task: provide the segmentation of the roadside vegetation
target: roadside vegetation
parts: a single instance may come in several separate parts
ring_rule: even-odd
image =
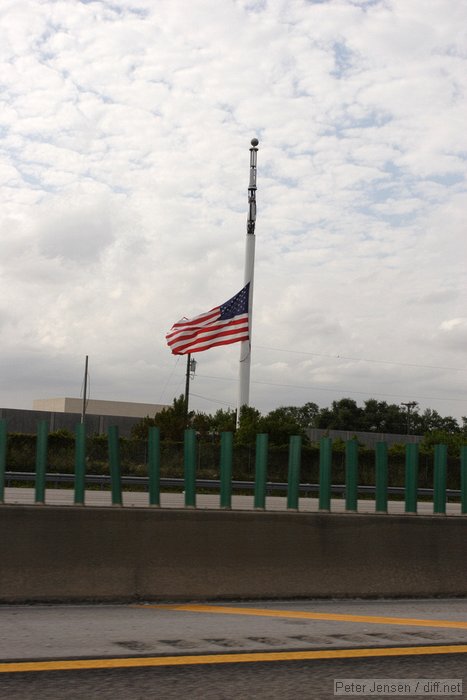
[[[183,477],[183,432],[187,425],[195,430],[198,438],[198,478],[215,479],[219,477],[219,445],[221,432],[233,432],[234,438],[233,477],[237,480],[253,480],[255,471],[255,445],[257,433],[267,433],[269,437],[268,468],[268,481],[287,482],[289,437],[298,434],[302,437],[301,483],[317,483],[319,470],[319,444],[310,442],[308,435],[309,428],[315,428],[394,434],[412,433],[425,436],[420,444],[419,487],[431,487],[433,482],[433,453],[435,444],[446,444],[448,448],[448,488],[459,489],[459,455],[461,446],[467,444],[467,419],[463,417],[462,426],[453,417],[443,417],[430,408],[422,412],[412,411],[408,425],[406,411],[400,406],[370,399],[360,407],[350,398],[334,401],[330,407],[321,409],[314,403],[309,402],[300,407],[287,406],[278,408],[263,416],[256,408],[246,407],[241,411],[240,424],[236,429],[236,415],[234,411],[220,409],[211,415],[192,411],[186,415],[184,397],[173,400],[173,405],[152,417],[146,417],[133,427],[131,438],[120,438],[121,465],[123,475],[147,476],[147,443],[148,429],[152,426],[159,427],[161,435],[161,477]],[[62,430],[49,434],[47,471],[54,473],[74,473],[75,437],[70,431]],[[8,434],[7,469],[11,471],[35,471],[36,435]],[[94,435],[87,438],[87,474],[109,474],[108,441],[106,435]],[[390,486],[400,486],[404,484],[405,462],[405,444],[389,446]],[[370,485],[374,483],[374,451],[359,445],[359,484]],[[345,443],[340,440],[333,440],[333,483],[343,483],[345,479]]]

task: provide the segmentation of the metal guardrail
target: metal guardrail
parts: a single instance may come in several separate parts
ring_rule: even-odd
[[[14,482],[35,482],[36,473],[23,471],[16,472],[5,471],[5,482],[7,486]],[[75,474],[51,473],[46,473],[46,483],[63,484],[74,484]],[[97,485],[102,489],[106,488],[110,489],[111,483],[111,475],[96,475],[90,474],[85,477],[87,485]],[[122,475],[121,479],[122,485],[131,486],[138,486],[148,488],[149,482],[148,477],[143,477],[127,475]],[[200,489],[213,490],[220,490],[221,480],[211,479],[196,479],[196,487]],[[184,478],[168,478],[160,478],[160,488],[184,488]],[[237,491],[247,490],[253,492],[255,488],[255,482],[251,481],[232,480],[232,490]],[[277,491],[287,492],[288,486],[287,482],[266,482],[266,489],[268,496]],[[319,494],[319,483],[301,483],[298,488],[303,495]],[[375,495],[375,486],[365,485],[358,485],[357,489],[360,494],[366,494]],[[406,488],[387,486],[387,494],[404,496]],[[331,484],[331,492],[345,496],[346,487],[342,484]],[[446,489],[446,498],[459,499],[462,491],[454,489]],[[418,488],[418,495],[432,497],[434,492],[432,488]]]

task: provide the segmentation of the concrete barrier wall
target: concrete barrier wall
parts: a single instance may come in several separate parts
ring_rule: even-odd
[[[53,601],[171,600],[312,597],[439,596],[467,595],[467,517],[282,513],[4,505],[0,507],[0,602]]]

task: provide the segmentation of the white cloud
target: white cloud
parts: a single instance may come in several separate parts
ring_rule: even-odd
[[[347,394],[360,401],[373,396],[395,402],[410,399],[455,417],[467,413],[460,392],[466,384],[465,353],[465,230],[467,7],[456,2],[447,13],[444,1],[310,2],[303,0],[264,2],[197,0],[129,0],[125,2],[58,0],[4,0],[0,7],[0,147],[1,325],[4,405],[30,407],[34,398],[80,392],[83,355],[90,354],[93,397],[168,402],[184,390],[184,362],[170,355],[163,336],[181,315],[194,315],[228,298],[242,286],[249,140],[258,135],[258,208],[251,402],[262,410],[314,400],[323,406]],[[193,387],[193,408],[212,411],[219,405],[235,405],[239,349],[235,346],[202,353]]]

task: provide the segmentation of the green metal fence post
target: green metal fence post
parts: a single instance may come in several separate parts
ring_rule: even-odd
[[[461,449],[461,507],[461,514],[467,514],[467,446],[462,446]]]
[[[331,507],[331,478],[332,456],[332,439],[328,437],[320,438],[319,471],[319,511],[330,511]]]
[[[185,496],[185,507],[192,508],[196,508],[196,451],[197,453],[196,433],[194,429],[186,429],[184,433],[184,474]]]
[[[433,498],[433,512],[436,514],[446,514],[446,492],[447,470],[447,446],[440,444],[435,446],[434,453],[434,480],[433,487],[434,491]]]
[[[383,442],[379,442],[376,444],[375,455],[375,486],[376,490],[375,501],[375,511],[378,513],[388,513],[388,453],[387,444]]]
[[[405,487],[405,513],[417,513],[418,480],[418,458],[419,454],[418,449],[418,444],[414,443],[410,443],[406,445]]]
[[[4,503],[4,492],[5,476],[6,466],[7,444],[7,422],[5,418],[0,421],[0,503]]]
[[[295,510],[299,510],[299,488],[300,478],[301,456],[301,436],[291,436],[289,442],[288,484],[287,509]]]
[[[109,461],[110,468],[111,486],[112,505],[117,506],[123,505],[122,497],[121,474],[120,452],[119,435],[118,426],[109,426],[108,431]]]
[[[155,426],[150,426],[148,432],[148,471],[149,493],[149,506],[160,507],[160,429]]]
[[[345,462],[346,484],[346,511],[351,512],[357,512],[358,506],[358,451],[358,442],[355,440],[347,440],[345,448]]]
[[[221,439],[220,448],[220,507],[226,509],[231,509],[232,491],[232,473],[233,451],[233,436],[231,432],[222,432],[220,438]]]
[[[48,433],[49,427],[47,419],[38,422],[37,428],[36,457],[35,499],[36,504],[41,504],[45,503],[45,494],[46,476],[47,462],[48,440]]]
[[[266,494],[267,464],[268,446],[268,434],[258,434],[256,437],[256,449],[255,474],[254,509],[265,510]]]
[[[86,427],[84,423],[76,424],[75,433],[75,473],[74,496],[74,503],[77,505],[84,505],[85,501],[85,482],[86,460]]]

